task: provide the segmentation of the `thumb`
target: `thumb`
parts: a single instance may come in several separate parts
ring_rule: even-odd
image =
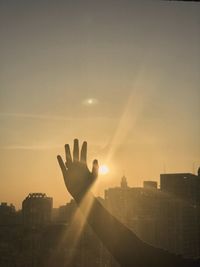
[[[66,183],[67,175],[67,170],[65,165],[63,161],[61,156],[59,155],[58,154],[57,159],[59,164],[63,175],[63,177]]]

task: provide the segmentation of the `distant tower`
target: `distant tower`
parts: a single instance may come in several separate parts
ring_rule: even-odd
[[[125,189],[128,188],[127,180],[125,176],[124,175],[121,179],[121,188]]]

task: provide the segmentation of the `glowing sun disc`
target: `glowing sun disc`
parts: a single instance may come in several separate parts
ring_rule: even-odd
[[[107,165],[101,165],[99,168],[99,174],[105,175],[106,174],[109,172],[109,169]]]

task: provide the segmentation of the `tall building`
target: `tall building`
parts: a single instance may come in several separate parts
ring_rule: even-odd
[[[47,197],[46,194],[42,193],[31,193],[23,200],[22,205],[22,209],[23,221],[24,225],[29,226],[37,226],[44,225],[50,223],[51,219],[51,215],[53,203],[53,199],[51,197]]]
[[[197,175],[189,173],[179,173],[161,174],[160,177],[161,192],[163,197],[163,200],[161,205],[162,209],[162,217],[160,217],[162,221],[159,225],[161,227],[160,232],[162,232],[162,238],[161,243],[168,249],[173,252],[174,251],[179,254],[185,255],[187,257],[197,258],[200,257],[200,168]]]
[[[160,187],[161,191],[168,193],[173,197],[184,199],[187,201],[189,201],[194,204],[200,204],[200,170],[199,170],[197,175],[189,173],[179,173],[161,174],[160,177]]]

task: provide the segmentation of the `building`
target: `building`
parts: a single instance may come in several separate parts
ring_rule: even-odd
[[[157,183],[154,181],[144,181],[143,187],[129,187],[126,178],[122,177],[120,187],[105,189],[105,201],[107,209],[116,217],[133,231],[139,238],[156,247],[159,247],[176,254],[180,254],[189,258],[196,258],[200,257],[200,211],[199,198],[200,194],[199,190],[200,186],[200,179],[199,175],[181,173],[177,174],[161,174],[161,189],[157,188]]]
[[[6,202],[2,202],[0,205],[0,225],[4,225],[13,224],[15,221],[16,213],[14,205],[10,204],[9,206]]]
[[[30,193],[24,200],[22,203],[22,208],[23,222],[25,226],[38,226],[45,225],[51,222],[51,216],[53,203],[53,199],[51,197],[47,197],[46,194],[42,193]]]
[[[162,212],[162,216],[160,216],[160,222],[159,226],[161,227],[160,231],[162,234],[162,238],[160,238],[161,244],[162,245],[169,250],[185,256],[191,258],[196,258],[200,257],[200,168],[197,175],[189,173],[180,173],[160,174],[160,190],[162,194],[162,200],[161,204]]]
[[[169,194],[173,197],[180,198],[191,202],[191,203],[199,205],[200,203],[200,171],[198,171],[198,175],[193,174],[189,173],[179,173],[161,174],[160,177],[160,190]]]

